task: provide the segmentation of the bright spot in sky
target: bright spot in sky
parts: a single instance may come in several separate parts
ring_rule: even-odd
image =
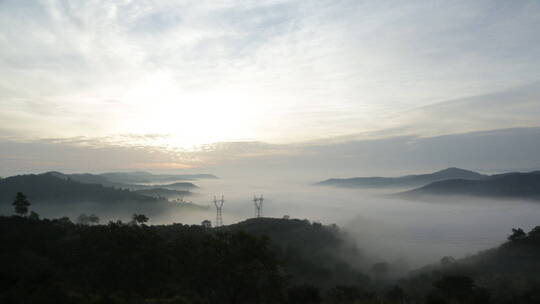
[[[122,100],[128,101],[126,106],[132,109],[132,114],[124,120],[119,121],[118,129],[125,133],[146,134],[168,134],[167,139],[163,144],[173,146],[186,147],[222,141],[231,141],[253,139],[257,137],[257,124],[263,117],[262,109],[254,106],[250,99],[255,97],[224,89],[212,90],[207,92],[195,91],[184,91],[168,78],[164,76],[157,76],[146,80],[145,84],[126,93]]]

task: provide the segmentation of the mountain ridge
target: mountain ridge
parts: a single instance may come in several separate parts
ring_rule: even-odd
[[[66,175],[62,175],[58,172],[47,172],[40,174],[17,175],[5,178],[0,181],[0,202],[4,203],[11,202],[15,196],[17,192],[22,192],[31,200],[38,200],[43,201],[48,200],[52,200],[60,202],[79,201],[89,201],[104,202],[119,201],[150,202],[157,201],[157,199],[141,195],[128,190],[108,187],[95,183],[85,183],[79,182],[70,178]]]
[[[41,174],[48,174],[63,179],[73,180],[80,183],[87,184],[98,184],[107,187],[132,190],[145,190],[159,188],[173,188],[169,190],[187,190],[199,188],[198,186],[193,183],[185,181],[186,182],[180,182],[166,183],[167,180],[164,180],[165,184],[154,184],[150,185],[138,184],[130,184],[127,179],[125,182],[121,182],[116,179],[109,179],[106,174],[75,173],[71,174],[66,174],[56,171],[50,171]],[[170,180],[175,182],[175,179]]]
[[[448,196],[452,195],[484,197],[489,198],[510,198],[523,199],[540,200],[540,171],[533,171],[529,172],[514,172],[492,175],[483,180],[473,180],[457,179],[440,181],[431,183],[418,188],[400,193],[398,195],[405,198],[419,198],[427,195]]]
[[[432,182],[453,179],[465,179],[480,180],[488,177],[488,175],[481,174],[476,172],[455,167],[451,167],[431,173],[423,174],[407,175],[395,177],[364,177],[342,178],[333,178],[314,184],[320,186],[330,186],[346,188],[369,188],[416,187],[426,185]]]
[[[207,208],[195,204],[179,201],[171,201],[164,195],[156,195],[159,193],[140,193],[132,189],[105,186],[97,183],[83,183],[59,172],[47,172],[40,174],[32,174],[11,176],[0,180],[0,214],[8,214],[12,212],[12,204],[18,192],[22,192],[32,204],[32,209],[44,214],[55,214],[59,213],[72,215],[91,212],[105,214],[119,214],[142,213],[152,216],[157,216],[179,208],[187,207],[191,210],[201,210]],[[181,197],[189,192],[171,190],[166,192],[173,200],[173,194]]]

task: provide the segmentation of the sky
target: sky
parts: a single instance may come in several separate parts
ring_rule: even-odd
[[[449,165],[474,167],[482,171],[540,168],[539,150],[540,104],[540,1],[484,1],[363,1],[359,0],[281,1],[276,0],[178,1],[141,0],[95,1],[34,1],[0,0],[0,175],[58,169],[73,172],[119,170],[199,170],[229,172],[239,168],[288,168],[292,173],[318,167],[317,175],[353,175],[381,172],[395,173],[410,170],[428,170]],[[492,155],[495,147],[504,152],[485,158],[478,155]],[[441,145],[456,153],[439,152]],[[520,145],[519,151],[508,148],[511,143]],[[458,146],[462,141],[476,148]]]

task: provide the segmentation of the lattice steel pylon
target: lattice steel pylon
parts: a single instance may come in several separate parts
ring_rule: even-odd
[[[222,212],[222,208],[225,201],[224,198],[224,196],[222,195],[220,200],[217,199],[215,195],[214,198],[214,204],[216,208],[216,218],[215,227],[218,227],[223,226]]]
[[[260,197],[254,196],[253,200],[255,208],[255,217],[257,218],[261,217],[262,212],[263,202],[264,199],[262,195]]]

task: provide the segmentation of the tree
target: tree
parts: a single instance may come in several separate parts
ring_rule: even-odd
[[[355,286],[346,286],[338,285],[329,290],[327,294],[327,302],[334,304],[340,304],[357,303],[361,300],[366,300],[370,296],[364,294],[361,289]]]
[[[444,297],[442,299],[451,300],[446,303],[483,303],[488,304],[490,301],[490,295],[487,289],[480,288],[474,284],[474,280],[470,277],[463,275],[446,275],[432,284],[433,286],[441,292]],[[427,303],[443,303],[445,302],[431,300]],[[433,299],[437,298],[436,294],[431,294],[435,296]]]
[[[433,283],[433,286],[442,291],[447,297],[451,299],[455,299],[459,301],[463,301],[472,295],[475,287],[473,279],[467,276],[461,275],[446,275],[439,280]]]
[[[456,263],[456,259],[451,256],[446,256],[442,258],[441,257],[440,264],[441,266],[446,267],[450,266]]]
[[[386,276],[389,270],[389,267],[388,263],[384,262],[381,262],[373,264],[371,270],[373,274],[380,278]]]
[[[99,217],[94,214],[92,214],[88,216],[88,220],[90,224],[99,224],[100,220]]]
[[[396,285],[391,289],[387,291],[385,295],[388,300],[392,303],[404,303],[406,299],[404,290],[400,287]]]
[[[84,225],[88,225],[89,223],[88,215],[87,215],[83,213],[84,214],[81,214],[77,217],[76,222],[77,224]]]
[[[65,226],[69,226],[73,224],[70,219],[69,217],[64,217],[66,216],[57,219],[54,219],[53,222],[55,222],[61,225]]]
[[[77,219],[77,223],[81,225],[89,225],[98,224],[100,220],[99,219],[95,214],[87,215],[83,213]]]
[[[34,220],[39,220],[39,214],[35,213],[37,212],[31,211],[28,217],[29,219]]]
[[[540,226],[537,226],[533,228],[528,234],[529,237],[532,238],[536,239],[540,238]]]
[[[508,238],[508,240],[512,241],[516,241],[520,239],[522,239],[526,237],[526,233],[520,228],[514,229],[513,227],[512,232],[512,236],[511,234]]]
[[[145,223],[148,222],[149,218],[146,215],[142,214],[133,214],[132,219],[132,223],[135,224],[140,225]]]
[[[28,208],[31,204],[30,203],[22,192],[18,192],[14,201],[12,204],[14,207],[16,213],[22,216],[26,215],[28,212]]]
[[[305,303],[314,304],[321,303],[322,299],[321,298],[319,289],[315,286],[307,285],[302,285],[298,286],[295,286],[289,289],[287,293],[288,295],[288,303]]]

